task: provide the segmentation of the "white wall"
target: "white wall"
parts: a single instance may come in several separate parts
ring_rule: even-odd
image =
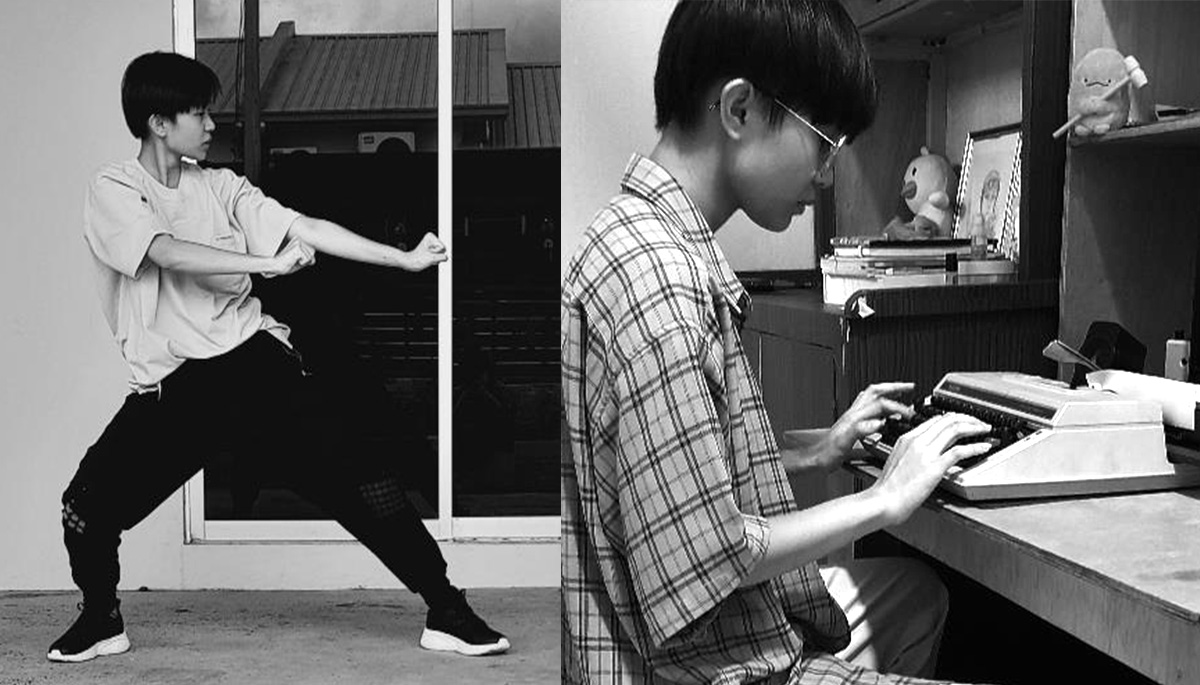
[[[663,0],[562,0],[562,149],[562,269],[574,252],[584,229],[599,209],[618,191],[621,174],[632,153],[649,154],[658,138],[654,125],[653,80],[659,43],[674,3]],[[795,219],[788,231],[776,235],[760,229],[739,212],[718,231],[718,241],[734,269],[791,269],[816,267],[812,233],[812,211]]]
[[[971,132],[1020,122],[1022,115],[1022,65],[1023,33],[1020,23],[1002,30],[966,40],[947,50],[944,59],[947,66],[946,129],[945,152],[952,164],[960,164],[967,136]]]
[[[99,312],[81,227],[83,192],[90,173],[103,162],[135,154],[135,142],[123,125],[118,91],[122,71],[129,60],[143,51],[172,48],[171,3],[163,0],[107,0],[102,3],[65,0],[6,0],[0,7],[0,108],[5,153],[0,163],[0,214],[4,223],[0,263],[0,551],[0,588],[65,588],[71,585],[59,520],[60,496],[86,448],[93,442],[123,400],[127,370]],[[123,585],[173,586],[179,583],[181,508],[177,497],[126,538],[121,552],[128,563]]]

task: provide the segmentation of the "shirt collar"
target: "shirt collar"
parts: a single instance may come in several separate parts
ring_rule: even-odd
[[[621,183],[622,189],[629,193],[643,198],[664,212],[671,219],[670,223],[686,241],[695,246],[712,271],[715,281],[740,324],[744,321],[750,310],[750,297],[728,263],[710,227],[698,208],[679,183],[659,164],[639,154],[634,154],[624,172]]]

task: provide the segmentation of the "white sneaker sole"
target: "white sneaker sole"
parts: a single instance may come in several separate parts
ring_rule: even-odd
[[[498,642],[481,645],[473,645],[447,633],[426,628],[423,632],[420,641],[420,647],[435,651],[450,651],[469,656],[479,656],[503,653],[511,647],[509,641],[502,636]]]
[[[118,635],[97,642],[88,649],[78,653],[65,655],[56,649],[49,652],[46,657],[51,661],[76,663],[90,660],[100,656],[114,655],[126,652],[130,649],[130,642],[124,632]]]

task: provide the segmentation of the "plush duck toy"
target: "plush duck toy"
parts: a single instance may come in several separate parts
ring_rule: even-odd
[[[909,164],[904,175],[901,191],[901,202],[897,210],[897,214],[884,229],[884,235],[890,239],[903,240],[949,237],[952,229],[951,197],[954,187],[954,172],[948,161],[940,155],[930,153],[926,147],[921,147],[921,154]]]

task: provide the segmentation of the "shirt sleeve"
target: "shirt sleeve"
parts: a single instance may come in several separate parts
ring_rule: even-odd
[[[225,169],[212,171],[212,182],[215,191],[224,203],[230,219],[245,235],[248,253],[255,256],[270,257],[277,253],[293,222],[301,216],[299,212],[286,207],[269,197],[245,178]]]
[[[100,261],[114,270],[130,278],[137,278],[141,272],[149,246],[155,236],[170,233],[156,217],[142,193],[130,183],[109,172],[101,172],[92,181],[86,194],[84,212],[84,236],[91,250]]]
[[[710,348],[703,332],[688,324],[656,336],[625,366],[615,386],[618,420],[619,497],[626,550],[635,593],[654,644],[661,649],[685,642],[711,619],[722,600],[733,593],[766,552],[770,531],[766,519],[742,513],[736,504],[725,459],[725,444],[713,394],[723,386],[720,352]]]

